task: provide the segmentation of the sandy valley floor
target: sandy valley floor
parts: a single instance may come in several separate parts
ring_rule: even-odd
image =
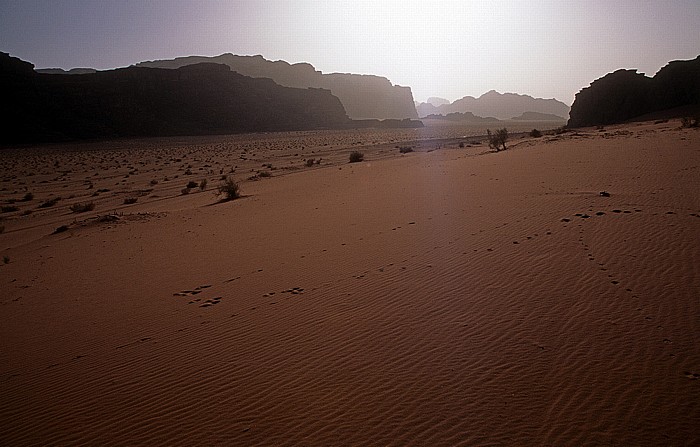
[[[515,137],[508,151],[493,153],[472,133],[451,127],[416,130],[316,132],[127,141],[4,150],[0,154],[0,256],[0,445],[468,445],[700,445],[700,132],[671,121],[582,130],[539,138]],[[220,204],[213,192],[224,175],[239,180],[244,198]],[[346,163],[352,150],[365,152],[364,163]],[[69,207],[92,202],[95,209],[77,214]],[[415,151],[401,156],[398,147],[408,146]],[[190,180],[198,185],[183,192]]]

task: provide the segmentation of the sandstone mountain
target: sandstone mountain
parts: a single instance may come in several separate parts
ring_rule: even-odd
[[[256,79],[233,72],[226,65],[207,63],[193,65],[174,70],[134,67],[84,74],[67,75],[38,73],[33,70],[33,65],[0,52],[0,90],[7,115],[0,143],[8,144],[90,139],[179,135],[221,134],[254,131],[275,131],[329,128],[344,128],[352,125],[340,101],[326,89],[282,87],[269,79]]]
[[[643,115],[667,111],[671,115],[675,114],[672,110],[684,107],[697,111],[700,107],[700,55],[696,59],[684,61],[672,61],[664,67],[652,78],[646,76],[636,70],[618,70],[592,82],[590,86],[583,89],[577,94],[570,113],[569,127],[579,127],[620,123]]]
[[[555,99],[534,98],[530,96],[511,93],[502,94],[492,90],[477,98],[467,96],[448,104],[438,106],[428,103],[421,103],[417,108],[419,116],[423,117],[433,114],[445,115],[457,112],[462,113],[469,112],[481,117],[495,117],[499,119],[507,119],[526,112],[534,112],[551,114],[563,117],[568,117],[569,107],[565,104]]]
[[[216,57],[196,56],[184,57],[168,60],[142,62],[136,65],[142,67],[174,69],[202,62],[212,62],[228,65],[231,69],[243,75],[258,78],[269,78],[283,86],[303,88],[311,87],[328,89],[339,98],[350,118],[355,119],[413,119],[418,118],[415,108],[411,88],[394,85],[387,79],[379,76],[337,73],[325,74],[316,70],[311,64],[305,63],[290,64],[284,61],[269,61],[260,56],[242,56],[226,53]]]

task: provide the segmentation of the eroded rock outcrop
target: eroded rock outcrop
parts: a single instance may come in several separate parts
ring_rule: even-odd
[[[583,89],[577,94],[570,113],[569,127],[580,127],[620,123],[646,114],[668,110],[680,107],[700,104],[700,55],[697,59],[684,61],[673,61],[664,67],[652,78],[633,70],[618,70],[592,82],[590,86]]]
[[[269,78],[284,86],[304,88],[308,87],[328,89],[339,98],[351,119],[418,119],[410,87],[395,86],[387,79],[379,76],[338,73],[325,74],[316,70],[311,64],[305,63],[290,64],[284,61],[269,61],[260,56],[241,56],[228,53],[216,57],[195,56],[183,57],[175,59],[142,62],[136,65],[142,67],[165,68],[174,69],[197,63],[210,62],[225,64],[235,71],[246,76]]]
[[[472,113],[477,116],[486,117],[495,117],[499,119],[507,119],[526,112],[536,112],[568,117],[569,107],[565,104],[555,99],[534,98],[528,95],[523,95],[512,93],[501,93],[491,90],[478,98],[467,96],[448,104],[436,106],[430,103],[422,103],[416,108],[420,117],[425,117],[432,114],[446,115],[450,113]]]
[[[248,77],[231,71],[227,65],[207,63],[188,66],[175,70],[135,67],[85,74],[65,75],[35,73],[33,65],[0,52],[0,89],[5,109],[10,112],[0,142],[6,144],[43,142],[82,139],[179,135],[221,134],[254,131],[304,130],[326,128],[347,128],[351,123],[340,101],[327,90],[283,87],[269,79]]]

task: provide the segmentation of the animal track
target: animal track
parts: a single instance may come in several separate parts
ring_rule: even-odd
[[[210,283],[205,285],[203,285],[199,286],[192,290],[186,290],[174,293],[173,296],[192,296],[200,293],[205,289],[211,287]]]

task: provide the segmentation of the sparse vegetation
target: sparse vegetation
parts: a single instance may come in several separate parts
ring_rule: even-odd
[[[539,138],[542,136],[542,132],[537,129],[534,129],[530,131],[529,136],[535,138]]]
[[[271,173],[267,171],[261,171],[257,173],[257,176],[261,178],[266,178],[271,177]]]
[[[194,181],[189,181],[186,186],[188,188],[193,189],[191,188],[196,188],[198,187],[198,183]]]
[[[223,195],[225,201],[234,200],[240,197],[240,188],[238,184],[231,178],[227,178],[217,189],[219,195]]]
[[[358,151],[353,151],[349,156],[349,162],[351,163],[362,162],[364,158],[364,154]]]
[[[2,206],[0,209],[2,213],[7,213],[17,211],[20,209],[16,206],[12,205],[5,205],[7,206]]]
[[[69,229],[68,225],[61,225],[54,230],[53,234],[56,234],[64,232],[68,230]]]
[[[461,142],[458,144],[459,148],[463,148],[465,147],[465,143],[463,142]]]
[[[201,191],[203,191],[205,190],[208,183],[207,179],[202,179],[199,184],[199,187]]]
[[[81,213],[91,211],[95,208],[95,206],[93,202],[89,202],[85,203],[76,203],[70,206],[70,210],[75,213]]]
[[[681,117],[681,127],[684,128],[694,128],[699,126],[700,124],[700,118],[683,117],[682,119]]]
[[[306,160],[306,167],[312,167],[316,161],[312,158]]]
[[[54,206],[60,199],[60,197],[54,197],[43,202],[37,207],[42,208],[48,208]]]
[[[181,190],[181,195],[186,195],[190,193],[191,189],[192,188],[186,187]]]
[[[31,192],[27,192],[24,196],[21,201],[25,202],[33,200],[34,196]]]
[[[153,186],[157,185],[160,182],[156,179],[152,179],[150,182],[150,185]]]
[[[125,198],[123,203],[127,205],[129,204],[133,204],[137,202],[138,198],[136,197],[128,197],[126,198]]]
[[[487,129],[487,135],[490,147],[496,151],[505,150],[507,149],[506,144],[508,137],[508,132],[506,128],[498,129],[493,134],[490,129]]]
[[[399,147],[399,152],[402,154],[409,153],[414,151],[413,147],[409,146],[403,146]]]
[[[7,255],[3,256],[3,263],[5,264],[9,264],[10,260],[10,259]]]

